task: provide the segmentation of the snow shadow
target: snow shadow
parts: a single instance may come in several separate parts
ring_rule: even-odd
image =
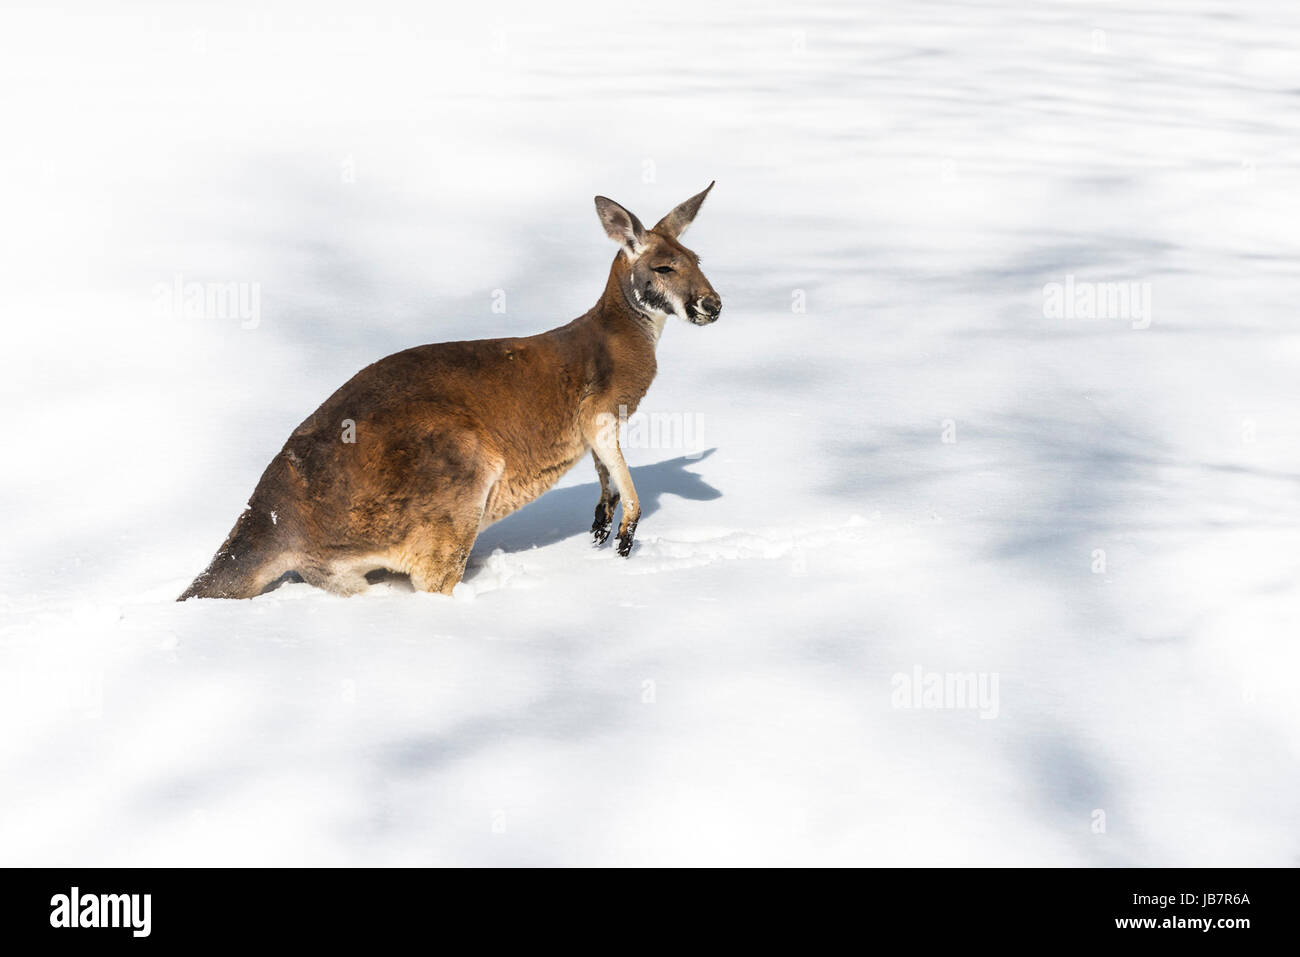
[[[480,535],[470,561],[471,569],[495,549],[501,548],[509,552],[550,545],[578,535],[588,535],[600,493],[599,482],[554,489],[529,505],[491,526]],[[670,495],[694,501],[710,501],[720,498],[723,493],[687,467],[707,460],[717,449],[710,449],[697,456],[682,456],[650,465],[632,468],[632,475],[642,508],[642,521],[655,515],[661,507],[663,496]]]

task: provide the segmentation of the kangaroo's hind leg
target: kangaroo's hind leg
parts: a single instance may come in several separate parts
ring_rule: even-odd
[[[479,518],[473,520],[436,522],[425,529],[413,544],[414,555],[408,560],[410,580],[416,590],[449,595],[462,578],[478,532]]]
[[[408,557],[406,562],[412,585],[416,590],[450,595],[462,576],[483,520],[489,495],[499,475],[499,469],[489,474],[483,474],[462,486],[462,494],[427,516],[421,528],[404,549]]]

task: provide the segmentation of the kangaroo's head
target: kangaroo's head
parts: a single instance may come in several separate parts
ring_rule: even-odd
[[[603,196],[594,197],[598,214],[609,237],[619,244],[621,252],[611,270],[628,304],[660,328],[668,316],[673,315],[697,325],[707,325],[717,319],[721,309],[721,299],[699,268],[699,257],[677,240],[693,220],[712,187],[712,182],[708,188],[677,206],[660,220],[653,229],[647,230],[635,215],[619,204]]]

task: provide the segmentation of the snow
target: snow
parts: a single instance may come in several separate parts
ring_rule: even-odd
[[[5,542],[0,577],[0,860],[5,865],[289,864],[797,864],[1296,865],[1300,819],[1297,489],[1300,461],[1294,298],[1300,206],[1300,18],[1264,2],[846,3],[504,6],[449,12],[426,5],[129,5],[120,11],[5,9],[0,34],[4,262]],[[389,581],[348,600],[293,584],[248,602],[171,601],[212,556],[287,433],[350,374],[378,357],[422,342],[538,332],[582,313],[599,295],[613,253],[590,204],[602,192],[651,221],[716,177],[718,184],[686,238],[726,305],[715,326],[668,325],[644,411],[696,422],[706,449],[654,442],[627,450],[644,511],[630,560],[588,544],[597,478],[585,461],[542,499],[485,532],[454,597],[430,596]],[[895,675],[996,676],[996,718],[967,707],[899,707]],[[1048,285],[1146,283],[1150,323],[1045,309]],[[185,284],[201,283],[199,315],[186,313]],[[229,310],[205,300],[235,282]]]

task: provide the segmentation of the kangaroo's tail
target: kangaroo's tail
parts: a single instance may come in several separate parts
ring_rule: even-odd
[[[192,598],[253,598],[288,571],[282,550],[277,543],[277,528],[273,513],[250,507],[242,513],[225,541],[208,566],[176,600],[183,601]]]

